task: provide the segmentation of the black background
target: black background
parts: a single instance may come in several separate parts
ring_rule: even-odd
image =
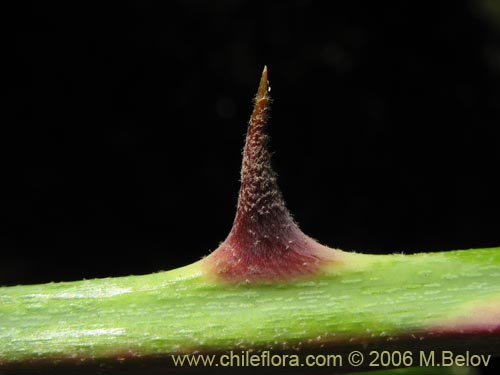
[[[186,1],[154,2],[142,0],[106,6],[35,3],[14,14],[15,33],[5,48],[8,68],[3,70],[6,108],[1,132],[2,166],[1,175],[0,284],[7,285],[146,273],[174,268],[197,260],[224,239],[232,224],[237,196],[240,158],[247,124],[263,64],[268,64],[274,102],[270,127],[275,166],[288,206],[305,232],[332,247],[374,253],[434,251],[500,245],[498,184],[500,108],[500,22],[493,1],[383,2],[350,2],[276,1],[265,3],[233,0],[212,2]]]
[[[237,198],[240,158],[248,119],[263,64],[267,64],[274,98],[270,128],[275,165],[288,206],[305,232],[332,247],[374,253],[434,251],[500,245],[498,184],[500,108],[500,11],[494,0],[413,2],[255,1],[228,0],[215,2],[138,0],[109,5],[30,4],[13,16],[14,32],[5,47],[4,88],[1,135],[2,156],[0,210],[0,285],[9,285],[147,273],[174,268],[197,260],[222,242],[231,227]]]

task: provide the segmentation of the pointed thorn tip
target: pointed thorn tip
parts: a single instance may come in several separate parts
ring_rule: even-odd
[[[268,96],[269,87],[268,76],[268,71],[267,66],[264,66],[257,94],[256,99],[258,101]]]

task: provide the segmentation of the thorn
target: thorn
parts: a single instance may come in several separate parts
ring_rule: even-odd
[[[239,282],[267,281],[305,276],[319,272],[324,265],[336,260],[336,252],[321,245],[303,233],[295,222],[287,209],[277,182],[276,174],[272,168],[271,157],[268,147],[269,136],[266,132],[270,98],[269,93],[268,68],[264,66],[248,127],[243,155],[241,174],[241,183],[236,214],[231,231],[225,241],[214,251],[205,260],[212,273],[228,281]]]

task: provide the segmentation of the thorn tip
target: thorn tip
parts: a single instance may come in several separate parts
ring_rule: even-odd
[[[263,72],[262,73],[260,82],[258,90],[256,97],[256,101],[263,99],[268,97],[269,86],[268,77],[268,71],[267,66],[264,66]]]

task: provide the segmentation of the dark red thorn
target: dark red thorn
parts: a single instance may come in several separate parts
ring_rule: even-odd
[[[341,252],[325,247],[304,234],[295,223],[287,209],[277,182],[276,175],[271,166],[271,155],[268,149],[269,136],[266,131],[270,100],[267,76],[267,67],[264,67],[248,128],[241,172],[241,182],[236,215],[231,231],[225,241],[203,261],[210,271],[220,278],[228,281],[241,282],[266,281],[281,281],[316,274],[326,265],[338,260]]]

